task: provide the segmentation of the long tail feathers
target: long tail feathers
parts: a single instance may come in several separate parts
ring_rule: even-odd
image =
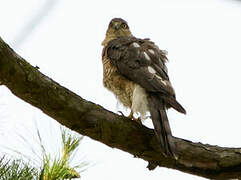
[[[161,98],[159,99],[162,99],[167,103],[173,108],[176,110],[181,113],[186,114],[186,110],[183,108],[181,104],[177,102],[177,101],[174,97],[170,96],[168,97],[163,95],[159,97]]]
[[[165,110],[160,110],[161,121],[163,132],[165,132],[164,135],[165,133],[165,138],[167,151],[169,154],[175,157],[177,156],[176,148],[172,135],[169,123],[166,112]]]
[[[175,158],[177,157],[176,148],[172,135],[169,123],[164,105],[164,102],[157,97],[155,96],[150,96],[148,99],[148,101],[150,109],[151,116],[155,131],[157,138],[160,143],[161,148],[164,155],[167,156],[172,156]]]

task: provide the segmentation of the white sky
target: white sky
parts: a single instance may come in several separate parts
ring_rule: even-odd
[[[170,78],[177,94],[177,98],[187,110],[187,116],[181,115],[169,109],[168,114],[174,136],[193,141],[223,146],[240,147],[241,143],[240,121],[241,91],[240,79],[241,75],[240,67],[241,55],[241,2],[233,0],[168,0],[150,1],[124,0],[118,1],[96,0],[82,1],[74,0],[70,1],[52,0],[57,5],[44,18],[40,24],[28,32],[26,40],[16,48],[16,39],[25,32],[25,27],[38,12],[46,1],[38,0],[10,0],[0,4],[0,36],[31,64],[39,66],[41,71],[64,86],[86,99],[99,104],[112,111],[117,111],[116,101],[113,95],[102,87],[101,44],[109,21],[114,17],[121,17],[128,21],[134,35],[141,38],[150,38],[162,49],[167,49],[170,61],[168,65]],[[111,148],[85,137],[80,148],[79,156],[95,164],[82,174],[82,180],[104,179],[108,180],[113,179],[119,180],[128,179],[150,180],[169,179],[204,179],[165,168],[158,168],[153,171],[149,171],[145,168],[147,163],[119,150]],[[34,138],[30,134],[37,125],[45,134],[46,127],[49,128],[46,138],[53,150],[55,146],[53,134],[57,132],[54,121],[41,112],[13,96],[6,87],[0,86],[0,119],[1,123],[0,132],[1,143],[9,147],[16,148],[23,153],[32,154],[19,138],[18,134],[25,136],[34,144]],[[0,153],[7,150],[0,145]]]

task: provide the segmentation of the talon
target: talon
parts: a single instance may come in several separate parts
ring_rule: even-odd
[[[122,111],[117,111],[117,113],[119,113],[123,116],[125,116]]]
[[[140,117],[136,118],[133,117],[133,120],[142,125],[142,122]]]
[[[140,117],[136,118],[133,116],[133,111],[131,109],[130,115],[127,117],[135,121],[140,124],[142,124],[141,118]]]
[[[135,121],[140,124],[142,124],[141,118],[140,117],[136,118],[132,115],[134,114],[132,110],[128,116],[127,115],[127,119],[128,118]],[[122,111],[117,111],[117,113],[119,113],[121,115],[126,117],[125,115],[124,115]]]

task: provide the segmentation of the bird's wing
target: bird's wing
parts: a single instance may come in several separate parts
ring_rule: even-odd
[[[164,102],[168,104],[175,109],[180,112],[185,113],[184,108],[176,101],[175,97],[175,93],[172,87],[167,73],[167,69],[164,62],[168,60],[167,59],[165,53],[158,48],[155,44],[147,39],[138,39],[134,37],[120,37],[109,42],[106,48],[106,56],[110,61],[112,65],[116,67],[118,72],[125,77],[130,80],[138,84],[144,88],[147,92],[152,93],[161,98]]]

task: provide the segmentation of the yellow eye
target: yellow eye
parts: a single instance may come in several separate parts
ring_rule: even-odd
[[[123,23],[122,25],[121,25],[123,29],[126,29],[127,27],[127,25]]]

